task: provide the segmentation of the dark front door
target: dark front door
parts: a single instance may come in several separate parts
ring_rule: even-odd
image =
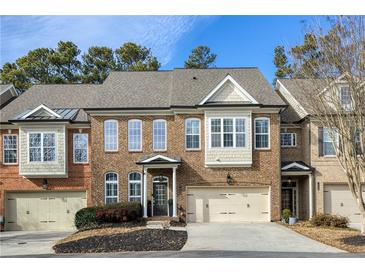
[[[289,209],[293,214],[293,189],[287,188],[289,189],[282,189],[282,210],[287,209]]]
[[[153,215],[156,216],[166,216],[168,215],[167,208],[167,183],[153,183]]]

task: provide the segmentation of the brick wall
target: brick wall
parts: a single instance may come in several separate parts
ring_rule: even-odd
[[[272,211],[272,220],[279,220],[279,207],[280,195],[279,191],[280,173],[280,147],[279,136],[280,128],[278,114],[271,114],[263,115],[270,117],[271,125],[271,150],[253,150],[253,163],[251,167],[243,168],[204,168],[205,142],[204,115],[192,115],[178,114],[173,116],[132,116],[114,117],[118,120],[119,132],[119,152],[104,152],[103,135],[103,121],[110,118],[95,116],[91,117],[92,143],[93,156],[92,161],[92,172],[93,200],[95,204],[104,204],[104,174],[110,171],[117,172],[119,176],[119,192],[120,200],[127,201],[128,197],[128,173],[135,171],[142,172],[142,167],[135,164],[142,155],[153,154],[152,145],[152,123],[154,119],[167,119],[167,151],[154,153],[165,155],[176,155],[182,157],[182,163],[177,170],[177,179],[178,213],[183,219],[186,208],[186,187],[191,186],[227,186],[226,179],[227,173],[231,174],[234,180],[234,186],[271,186]],[[201,151],[186,151],[184,131],[185,119],[190,117],[201,118]],[[129,119],[141,119],[143,136],[142,145],[143,152],[128,152],[127,143],[127,124]],[[171,189],[171,170],[165,169],[163,170],[149,170],[148,179],[148,187],[149,197],[152,190],[151,180],[153,175],[167,175],[170,180],[170,191]],[[253,115],[252,119],[258,116]]]

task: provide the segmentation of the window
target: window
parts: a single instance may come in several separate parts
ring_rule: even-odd
[[[186,149],[192,150],[195,149],[200,149],[200,121],[199,119],[191,118],[186,120],[185,125],[186,145]]]
[[[246,119],[242,118],[211,118],[211,148],[218,148],[222,147],[227,148],[239,148],[246,147]]]
[[[245,120],[241,118],[236,118],[236,133],[235,131],[236,137],[236,147],[245,147],[246,145],[246,133]]]
[[[161,151],[166,150],[166,121],[164,120],[154,120],[153,123],[153,150],[157,151]]]
[[[141,202],[141,187],[142,177],[141,173],[135,172],[134,173],[130,173],[128,178],[129,188],[129,193],[128,197],[129,201],[134,202]]]
[[[32,162],[51,162],[56,160],[56,150],[55,133],[29,133],[29,161]]]
[[[105,174],[105,204],[117,203],[119,199],[118,198],[118,177],[117,173],[110,172],[110,173]]]
[[[221,147],[221,119],[211,119],[211,146],[212,148]]]
[[[334,145],[332,141],[333,136],[338,144],[338,136],[336,132],[332,129],[328,128],[323,128],[323,155],[326,156],[335,156],[336,154]]]
[[[296,133],[282,133],[280,134],[281,140],[281,147],[295,147],[296,145]]]
[[[11,134],[5,134],[7,135],[3,135],[3,163],[6,164],[16,164],[17,162],[17,146],[18,148],[17,139],[17,135]]]
[[[129,120],[128,123],[128,150],[131,151],[141,151],[142,149],[142,121],[140,120]]]
[[[340,102],[342,106],[346,109],[350,108],[351,104],[351,96],[348,87],[340,87]]]
[[[104,143],[105,151],[117,151],[118,149],[118,121],[114,120],[106,120],[104,123]]]
[[[74,163],[88,163],[88,134],[82,134],[78,133],[73,135],[73,151]]]
[[[270,122],[269,118],[264,117],[262,118],[256,118],[255,121],[255,148],[258,149],[269,149],[270,147],[270,135],[269,137],[270,131],[270,127],[269,122]]]

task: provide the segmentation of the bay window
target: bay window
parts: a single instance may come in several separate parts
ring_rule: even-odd
[[[49,162],[56,161],[56,142],[55,137],[56,139],[55,133],[29,133],[29,162]]]
[[[242,118],[212,118],[210,121],[210,140],[212,148],[239,148],[246,147],[246,119]]]

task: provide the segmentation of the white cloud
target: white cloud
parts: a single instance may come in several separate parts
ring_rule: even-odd
[[[59,40],[70,40],[77,44],[82,51],[93,45],[103,45],[115,48],[128,41],[136,42],[150,48],[163,65],[167,63],[172,59],[177,45],[180,40],[197,26],[207,25],[212,22],[213,17],[199,16],[1,16],[1,27],[0,38],[2,42],[0,52],[2,57],[1,64],[9,61],[12,62],[32,49],[39,47],[55,47]]]

